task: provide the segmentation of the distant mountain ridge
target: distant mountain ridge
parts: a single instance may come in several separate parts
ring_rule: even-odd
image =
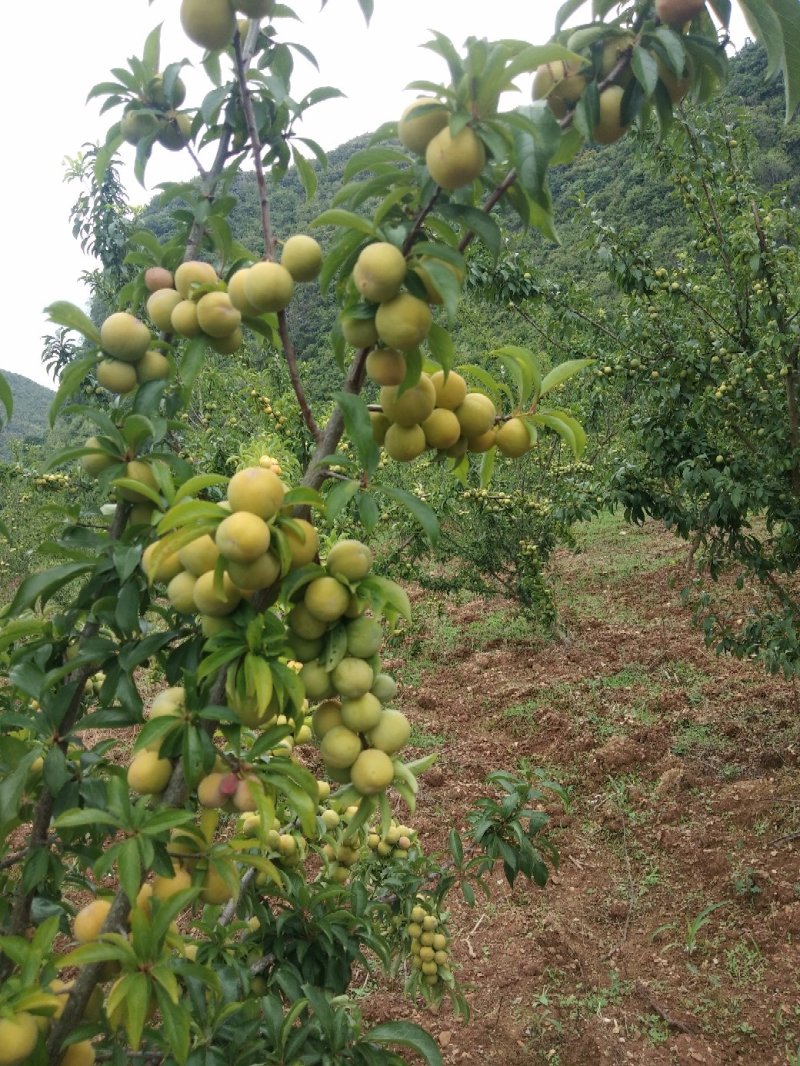
[[[41,385],[23,376],[7,371],[2,372],[8,382],[12,392],[14,407],[11,422],[0,429],[0,457],[7,459],[11,454],[8,446],[10,438],[31,444],[42,444],[49,433],[48,412],[55,394],[54,390]]]

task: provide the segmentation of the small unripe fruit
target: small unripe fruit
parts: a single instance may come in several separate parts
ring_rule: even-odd
[[[621,108],[624,91],[621,86],[612,85],[601,92],[599,98],[599,107],[600,115],[599,120],[593,131],[593,138],[597,143],[607,145],[615,142],[621,138],[626,131],[627,127],[622,125]]]
[[[235,610],[241,600],[241,591],[235,587],[227,573],[223,573],[222,588],[218,590],[215,584],[215,574],[212,570],[197,577],[193,591],[193,596],[196,608],[201,613],[215,617],[224,616]]]
[[[357,698],[370,690],[374,680],[374,674],[371,666],[364,660],[351,657],[345,657],[330,674],[334,687],[339,694],[345,698]]]
[[[135,366],[138,383],[160,380],[164,380],[169,377],[171,369],[169,361],[163,354],[155,350],[148,350]]]
[[[92,477],[96,477],[111,465],[114,465],[117,460],[105,452],[99,453],[95,454],[88,454],[80,457],[80,464],[84,471]],[[99,442],[97,436],[90,436],[85,442],[84,447],[89,448],[100,448]]]
[[[111,909],[111,900],[97,899],[85,906],[76,914],[73,925],[73,933],[76,940],[81,943],[87,943],[95,940],[100,933]]]
[[[317,555],[319,548],[319,538],[315,527],[309,522],[303,519],[295,519],[295,524],[300,530],[299,536],[294,529],[288,528],[283,530],[284,535],[291,554],[293,568],[299,568],[312,561]]]
[[[183,299],[173,307],[170,317],[171,330],[186,338],[194,338],[202,333],[197,313],[197,306],[192,300]]]
[[[380,337],[386,345],[403,351],[407,351],[417,346],[427,335],[432,324],[432,315],[427,303],[407,293],[401,293],[379,305],[375,318],[375,324]]]
[[[450,371],[446,377],[443,369],[431,374],[431,381],[434,386],[436,407],[454,410],[462,404],[467,393],[467,387],[464,378],[455,371]]]
[[[240,349],[244,342],[244,337],[241,329],[237,327],[229,335],[219,338],[209,338],[209,343],[213,350],[220,354],[227,355],[232,354]]]
[[[389,674],[383,673],[379,673],[375,678],[371,691],[384,705],[393,699],[397,692],[397,683]]]
[[[335,769],[345,769],[351,767],[362,751],[361,741],[357,734],[344,726],[333,726],[323,737],[320,746],[320,752],[325,764]]]
[[[447,108],[433,97],[420,97],[406,107],[398,124],[398,138],[404,147],[418,155],[423,155],[431,139],[447,125],[450,116]]]
[[[157,137],[157,142],[170,151],[179,151],[183,149],[191,138],[192,121],[189,115],[185,113],[172,110],[165,113],[163,117],[164,122]]]
[[[425,153],[426,164],[433,180],[444,189],[452,191],[470,183],[481,173],[486,161],[485,150],[482,142],[470,127],[466,125],[454,138],[451,133],[449,127],[445,127],[430,140]]]
[[[376,726],[367,734],[367,738],[372,746],[379,749],[389,755],[396,753],[406,744],[410,736],[411,728],[409,721],[401,712],[390,708],[385,708],[382,712],[381,717]]]
[[[343,315],[340,320],[340,324],[344,338],[348,344],[359,349],[368,348],[377,343],[379,338],[374,317],[364,318],[358,318],[352,315]]]
[[[326,700],[318,705],[315,709],[312,716],[312,726],[314,735],[319,741],[334,727],[343,725],[340,703],[333,700]],[[321,795],[321,799],[327,798]]]
[[[181,23],[185,33],[198,46],[213,51],[225,48],[231,43],[236,25],[235,14],[228,0],[182,0],[180,12]]]
[[[189,299],[195,287],[216,286],[219,282],[219,278],[213,266],[203,261],[191,260],[179,264],[174,276],[175,287],[184,299]]]
[[[468,438],[480,436],[493,426],[496,415],[496,411],[493,401],[484,394],[476,392],[470,392],[465,397],[464,402],[454,411],[464,434]]]
[[[148,347],[151,339],[149,329],[134,316],[126,312],[117,312],[105,319],[100,328],[101,345],[104,351],[114,358],[129,363],[134,363],[141,359]]]
[[[249,268],[244,284],[244,293],[250,304],[258,310],[259,314],[265,312],[277,312],[286,308],[291,300],[294,284],[292,276],[286,268],[274,262],[260,262]]]
[[[340,576],[349,581],[357,581],[362,579],[370,570],[373,558],[371,550],[364,544],[354,539],[344,539],[334,544],[329,551],[326,561],[326,568],[332,576]]]
[[[158,330],[165,332],[171,332],[173,328],[171,318],[173,310],[183,299],[176,289],[171,288],[161,288],[151,294],[147,301],[146,307],[149,317]]]
[[[234,563],[249,564],[254,563],[267,552],[270,544],[270,529],[263,519],[247,511],[236,511],[218,525],[215,535],[216,546],[224,557]]]
[[[435,389],[431,380],[426,374],[422,374],[416,384],[401,393],[398,386],[384,386],[380,393],[380,401],[383,412],[390,421],[404,427],[417,426],[426,420],[433,412],[435,403]]]
[[[508,457],[517,458],[527,453],[531,447],[531,438],[526,424],[519,418],[512,418],[497,429],[495,439],[498,450]]]
[[[200,327],[208,335],[214,338],[223,338],[228,336],[236,330],[241,324],[241,313],[233,306],[227,293],[219,292],[212,292],[201,297],[197,304],[197,314]]]
[[[172,273],[165,268],[156,266],[147,269],[144,274],[144,278],[145,286],[151,294],[161,290],[174,288],[174,281]]]
[[[171,83],[171,90],[169,98],[166,93],[164,74],[158,73],[148,82],[146,90],[146,97],[149,102],[159,107],[179,107],[184,103],[186,96],[186,86],[180,77],[175,77]]]
[[[294,235],[285,242],[281,255],[281,264],[291,275],[295,282],[305,282],[310,281],[317,277],[321,269],[322,263],[322,249],[318,242],[312,237],[305,235]]]
[[[440,450],[447,449],[456,443],[461,435],[461,426],[454,412],[443,408],[436,408],[427,419],[423,420],[422,427],[428,447]]]
[[[140,751],[133,759],[128,769],[127,776],[128,785],[132,790],[144,795],[158,794],[164,790],[169,782],[172,772],[172,765],[170,759],[161,759],[156,751]]]
[[[381,717],[382,709],[380,701],[369,692],[355,699],[344,699],[341,706],[341,712],[343,723],[346,727],[357,733],[366,733],[377,725]]]
[[[349,603],[349,591],[338,581],[333,577],[320,577],[309,583],[305,590],[304,599],[305,606],[312,615],[322,621],[328,623],[338,620],[344,613]]]
[[[219,558],[220,552],[213,538],[206,533],[178,550],[178,556],[182,566],[196,577],[209,571],[213,571]]]
[[[154,491],[158,491],[158,484],[150,464],[137,460],[133,460],[126,464],[125,477],[141,484]],[[136,503],[145,503],[150,502],[149,497],[133,488],[117,488],[118,495],[120,499]]]
[[[280,577],[280,563],[276,556],[269,552],[266,552],[250,563],[230,562],[228,568],[230,576],[236,586],[245,591],[253,591],[270,588]]]
[[[229,280],[227,292],[232,305],[244,316],[253,318],[259,316],[259,311],[246,297],[245,286],[249,268],[239,269]]]
[[[428,448],[425,433],[420,425],[405,427],[398,424],[391,424],[386,431],[383,444],[388,455],[393,459],[400,462],[409,462],[419,457]]]
[[[122,396],[132,391],[138,384],[135,366],[115,359],[103,359],[98,363],[95,371],[98,382],[109,391]]]
[[[402,252],[395,246],[387,242],[375,242],[362,250],[354,266],[352,275],[355,286],[368,301],[382,303],[394,297],[399,291],[406,274],[407,264]]]
[[[373,440],[380,445],[384,444],[386,433],[391,424],[390,420],[382,413],[370,411],[369,414],[372,431]]]
[[[291,631],[305,640],[315,640],[321,638],[326,632],[328,627],[326,622],[311,614],[304,602],[299,602],[294,607],[289,616],[288,621]]]
[[[333,690],[329,674],[320,662],[312,660],[304,664],[299,675],[307,697],[312,702],[316,700],[323,699],[333,694]]]
[[[349,622],[346,629],[347,643],[347,651],[349,655],[358,658],[367,659],[378,653],[383,640],[383,631],[380,624],[372,618],[359,617]]]
[[[391,760],[387,754],[377,749],[370,749],[361,752],[350,769],[351,782],[362,795],[374,795],[385,790],[394,778],[394,768]]]
[[[379,348],[370,352],[366,360],[366,372],[368,377],[377,384],[383,386],[399,386],[405,378],[407,369],[405,356],[399,351],[389,348]]]
[[[267,521],[276,515],[282,504],[286,489],[278,476],[270,470],[258,466],[245,468],[234,475],[228,485],[227,497],[233,511],[247,511]]]
[[[127,143],[136,145],[146,137],[153,134],[158,126],[158,117],[152,110],[133,106],[126,109],[120,122],[120,132]]]

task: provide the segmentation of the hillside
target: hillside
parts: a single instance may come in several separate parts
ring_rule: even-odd
[[[11,388],[14,402],[13,418],[8,426],[4,426],[0,434],[0,457],[9,458],[11,454],[10,439],[28,444],[41,445],[49,432],[48,419],[48,411],[54,395],[53,391],[23,376],[5,371],[5,376]]]

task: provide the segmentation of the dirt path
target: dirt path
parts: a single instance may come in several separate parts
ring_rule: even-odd
[[[554,576],[569,639],[561,645],[531,640],[510,608],[475,602],[420,610],[426,626],[406,636],[395,663],[419,752],[440,748],[442,761],[426,778],[415,823],[428,850],[441,848],[449,825],[463,826],[463,812],[491,769],[504,767],[525,775],[541,768],[570,791],[571,808],[550,807],[562,862],[545,891],[519,883],[512,892],[498,875],[490,902],[473,910],[457,903],[452,916],[454,965],[473,1012],[467,1025],[443,1009],[436,1017],[403,1005],[399,987],[374,991],[364,1002],[369,1016],[413,1016],[438,1036],[446,1061],[590,1066],[608,1063],[664,1064],[799,1063],[800,1046],[800,841],[778,839],[800,830],[800,696],[792,684],[706,650],[679,598],[685,547],[654,526],[638,531],[610,522],[589,529],[583,554],[564,553],[555,561]]]

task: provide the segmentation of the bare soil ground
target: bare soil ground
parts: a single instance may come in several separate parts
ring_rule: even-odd
[[[581,553],[563,552],[552,569],[567,640],[551,644],[530,636],[510,605],[476,602],[418,603],[420,623],[397,648],[395,664],[418,752],[441,750],[441,761],[424,779],[415,825],[427,850],[442,849],[449,826],[463,826],[464,813],[492,768],[508,768],[527,775],[541,768],[570,791],[570,808],[549,807],[562,863],[544,891],[519,880],[512,891],[497,872],[491,900],[472,909],[454,899],[452,922],[454,966],[473,1013],[467,1024],[444,1007],[434,1016],[402,999],[401,984],[375,989],[363,1001],[369,1017],[412,1017],[435,1034],[447,1063],[503,1063],[584,1066],[637,1063],[646,1066],[800,1063],[800,838],[800,760],[800,698],[796,684],[766,675],[758,664],[717,657],[705,647],[680,599],[687,547],[654,525],[638,531],[610,520],[587,528]]]

